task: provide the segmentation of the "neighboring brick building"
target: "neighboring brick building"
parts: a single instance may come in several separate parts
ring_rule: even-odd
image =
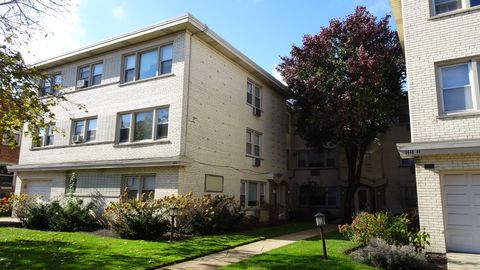
[[[70,101],[86,105],[88,112],[79,111],[73,105],[67,112],[60,106],[52,108],[57,118],[55,126],[65,132],[65,136],[51,133],[47,130],[40,131],[43,142],[40,146],[33,145],[30,138],[23,139],[19,165],[10,168],[18,173],[16,193],[42,194],[45,199],[64,194],[71,181],[76,185],[75,195],[88,198],[92,193],[99,192],[109,200],[116,200],[124,188],[129,187],[131,197],[138,197],[141,193],[153,191],[155,197],[192,191],[195,195],[225,193],[241,199],[241,203],[258,210],[262,203],[270,201],[271,188],[269,181],[286,174],[285,117],[285,86],[226,42],[191,15],[186,15],[118,37],[100,42],[40,63],[39,67],[53,78],[45,84],[45,92],[52,92],[51,84],[61,84],[61,91]]]
[[[14,173],[7,170],[7,165],[13,165],[18,163],[20,151],[19,147],[12,148],[5,143],[0,143],[0,198],[7,196],[13,192],[14,186]],[[19,141],[19,135],[15,138]]]
[[[431,238],[429,251],[438,252],[455,251],[480,253],[480,86],[480,0],[390,0],[406,57],[411,121],[412,143],[397,145],[402,157],[415,158],[419,209],[421,227],[425,227]]]

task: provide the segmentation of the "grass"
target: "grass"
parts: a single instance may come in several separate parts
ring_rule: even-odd
[[[85,233],[48,232],[16,228],[0,228],[0,268],[5,269],[133,269],[145,269],[158,267],[193,258],[258,240],[311,228],[312,224],[302,223],[293,223],[270,227],[266,227],[247,231],[224,235],[194,237],[184,240],[171,243],[165,242],[153,242],[138,240],[128,240],[100,237]]]
[[[309,270],[319,269],[324,270],[338,270],[342,269],[368,270],[376,268],[352,261],[345,252],[356,247],[357,244],[344,239],[342,235],[337,232],[326,234],[326,243],[329,259],[324,261],[321,242],[318,237],[300,241],[271,251],[266,253],[254,256],[250,258],[228,266],[221,268],[223,270],[278,270],[296,269]]]

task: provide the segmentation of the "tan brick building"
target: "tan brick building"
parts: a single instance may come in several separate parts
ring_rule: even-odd
[[[398,144],[398,148],[402,156],[416,159],[416,174],[420,220],[421,226],[426,228],[431,237],[430,251],[438,252],[455,251],[480,253],[480,74],[480,0],[390,0],[406,57],[411,121],[412,143]]]
[[[87,198],[98,192],[109,200],[116,200],[127,186],[131,197],[138,197],[143,193],[153,191],[155,197],[192,191],[196,195],[209,193],[235,195],[242,203],[254,209],[269,201],[273,190],[269,182],[286,174],[285,115],[285,86],[213,32],[191,15],[186,15],[114,38],[41,62],[38,66],[53,78],[44,85],[45,93],[51,93],[53,84],[62,85],[60,90],[71,102],[54,108],[57,118],[54,126],[65,132],[65,136],[45,130],[40,131],[42,145],[33,145],[30,138],[23,138],[19,165],[10,168],[18,173],[16,193],[41,194],[46,199],[63,194],[72,182],[77,196]],[[89,112],[78,111],[71,103],[84,104]]]

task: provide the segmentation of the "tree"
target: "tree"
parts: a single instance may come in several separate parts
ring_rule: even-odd
[[[347,222],[351,220],[354,195],[360,184],[364,156],[370,144],[382,133],[386,132],[398,113],[402,97],[402,87],[405,77],[405,67],[403,55],[396,32],[389,28],[389,15],[379,19],[371,14],[365,7],[357,7],[354,13],[343,19],[332,19],[328,27],[323,27],[318,35],[304,35],[302,47],[293,46],[289,57],[283,57],[278,69],[287,84],[293,99],[293,107],[297,120],[297,131],[309,146],[320,150],[326,148],[326,144],[334,144],[343,148],[345,152],[348,166],[348,179],[344,203],[344,217]]]
[[[38,94],[41,89],[40,85],[42,81],[49,80],[39,70],[26,64],[21,54],[15,48],[26,45],[32,38],[40,33],[48,34],[42,22],[48,16],[60,15],[67,10],[70,4],[70,0],[5,0],[0,3],[0,32],[2,44],[0,45],[0,140],[6,141],[13,147],[15,146],[14,131],[21,131],[25,124],[24,134],[32,136],[33,140],[38,143],[39,139],[37,133],[38,129],[49,127],[55,116],[50,108],[58,103],[67,100],[62,95],[50,95],[44,99],[40,99]],[[84,107],[77,104],[80,108]]]

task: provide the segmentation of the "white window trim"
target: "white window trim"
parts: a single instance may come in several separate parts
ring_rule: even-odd
[[[430,0],[431,8],[431,12],[432,16],[439,16],[446,15],[459,12],[464,11],[471,8],[479,8],[480,6],[476,6],[472,7],[470,1],[471,0],[461,0],[461,7],[455,10],[450,11],[441,13],[436,13],[436,9],[435,0]]]
[[[262,206],[261,195],[261,189],[263,183],[263,194],[264,198],[263,203],[267,203],[267,182],[257,181],[245,180],[241,180],[240,187],[240,195],[244,195],[244,208],[259,208]],[[256,200],[258,204],[254,206],[248,206],[248,185],[249,183],[256,184],[257,186],[257,196]],[[245,187],[244,190],[242,190],[242,183],[245,183]]]
[[[450,115],[463,114],[473,112],[480,110],[480,97],[479,76],[480,76],[478,68],[480,61],[477,61],[477,59],[471,59],[466,61],[449,64],[438,66],[437,71],[437,79],[439,87],[438,94],[439,101],[440,115]],[[469,74],[469,79],[470,87],[472,98],[472,109],[451,111],[445,111],[445,107],[443,95],[443,85],[442,70],[445,68],[458,66],[468,64]]]
[[[53,147],[55,144],[55,135],[51,130],[56,128],[56,123],[51,123],[48,128],[45,129],[45,134],[41,140],[41,145],[37,145],[33,142],[32,148],[38,148]],[[51,145],[46,145],[47,140],[47,136],[48,138],[50,133],[51,135],[49,136],[53,136],[53,141]]]
[[[248,103],[248,98],[247,96],[246,101],[247,105],[251,106],[251,107],[259,109],[263,112],[263,88],[258,84],[249,79],[247,80],[247,84],[246,93],[248,97],[248,84],[251,84],[252,86],[252,103]],[[258,107],[255,106],[255,87],[259,88],[259,92],[260,106]]]
[[[81,73],[80,71],[82,68],[89,67],[89,73],[88,86],[84,88],[80,88],[83,89],[99,86],[103,84],[104,76],[104,67],[103,60],[100,61],[94,62],[89,64],[78,66],[77,71],[77,78],[76,82],[80,80],[81,79],[80,75]],[[101,76],[102,76],[99,84],[93,85],[93,66],[97,65],[100,64],[102,65],[102,72]],[[79,89],[76,84],[75,82],[75,88],[78,89]]]
[[[70,144],[77,145],[75,144],[80,144],[91,143],[97,141],[98,122],[98,118],[97,116],[93,116],[93,117],[74,119],[73,119],[71,123],[71,129]],[[75,132],[75,122],[80,122],[78,121],[83,121],[83,128],[81,136],[83,137],[83,141],[80,143],[73,143],[72,138],[74,136]],[[95,136],[95,140],[86,141],[88,128],[87,130],[87,124],[89,120],[95,120],[97,121],[95,130],[96,132]]]
[[[263,134],[257,131],[251,129],[247,129],[246,133],[250,133],[251,135],[251,143],[250,141],[251,147],[251,153],[246,153],[246,155],[251,157],[260,158],[262,157],[262,144],[263,144],[262,140]],[[254,152],[255,147],[254,140],[254,135],[258,135],[259,139],[259,155],[255,155],[255,150]],[[245,147],[248,142],[246,140],[245,142]],[[246,147],[245,148],[246,150]]]
[[[174,42],[170,41],[157,46],[150,47],[137,51],[126,53],[122,55],[121,76],[121,81],[120,79],[121,84],[126,84],[135,82],[148,80],[154,78],[164,76],[173,73],[173,66],[174,54],[173,50],[174,48],[173,43]],[[147,52],[154,51],[157,50],[157,68],[155,76],[150,77],[142,79],[138,79],[140,70],[139,68],[140,64],[140,54]],[[161,73],[162,53],[162,47],[172,46],[172,69],[170,73]],[[134,75],[132,81],[125,81],[125,57],[132,55],[135,56],[135,60]]]
[[[136,199],[139,200],[142,194],[142,193],[144,186],[144,181],[145,177],[153,176],[154,178],[155,184],[153,196],[155,196],[156,186],[156,175],[154,174],[136,174],[138,175],[132,174],[128,174],[130,175],[126,175],[122,176],[122,184],[121,193],[119,194],[123,195],[127,187],[127,177],[134,177],[138,178],[137,194]]]
[[[142,109],[131,111],[121,112],[117,114],[116,138],[116,144],[125,144],[132,143],[147,142],[167,140],[169,138],[170,130],[168,132],[166,137],[156,139],[158,121],[157,116],[157,111],[164,109],[168,109],[168,117],[167,124],[170,128],[170,106],[162,106],[160,107]],[[150,110],[153,114],[152,125],[152,136],[150,139],[138,140],[133,139],[135,123],[134,115],[138,113],[145,112],[150,112]],[[130,116],[129,137],[128,141],[124,142],[120,142],[120,137],[121,117],[119,116],[129,114]]]

